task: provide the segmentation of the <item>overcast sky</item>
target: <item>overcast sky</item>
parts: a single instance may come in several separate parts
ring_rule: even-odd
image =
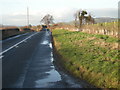
[[[72,21],[74,17],[75,16],[73,16],[76,11],[80,9],[86,10],[90,13],[95,17],[113,17],[117,18],[118,16],[118,4],[119,0],[0,0],[0,22],[1,20],[0,24],[13,25],[26,25],[27,23],[26,17],[27,9],[27,5],[29,8],[30,20],[30,24],[34,25],[38,25],[39,24],[41,19],[44,15],[49,14],[53,15],[55,22]]]

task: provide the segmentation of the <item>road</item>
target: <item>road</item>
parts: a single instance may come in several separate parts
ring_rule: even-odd
[[[3,47],[3,49],[1,58],[2,58],[2,88],[83,88],[87,86],[87,84],[84,84],[84,82],[76,80],[71,76],[57,69],[56,68],[53,63],[54,60],[53,55],[53,48],[51,42],[51,32],[47,31],[43,31],[39,32],[33,32],[13,37],[3,41],[2,43]]]

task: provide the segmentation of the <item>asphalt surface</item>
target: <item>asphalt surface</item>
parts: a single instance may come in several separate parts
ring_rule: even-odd
[[[65,73],[56,69],[53,63],[54,60],[53,55],[53,48],[51,42],[51,32],[47,31],[43,31],[39,32],[33,32],[25,34],[11,38],[7,39],[8,40],[3,41],[2,46],[3,44],[3,51],[5,51],[6,52],[2,53],[2,88],[84,88],[85,84],[82,82],[77,81],[77,80]],[[27,38],[29,39],[26,39]],[[20,42],[22,43],[19,43]],[[11,47],[13,48],[10,48]]]

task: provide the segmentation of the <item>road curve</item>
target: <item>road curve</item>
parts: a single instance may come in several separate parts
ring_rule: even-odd
[[[3,44],[4,49],[3,51],[11,47],[14,47],[12,48],[2,54],[2,88],[84,88],[83,84],[80,82],[75,80],[70,76],[64,73],[59,72],[54,66],[53,61],[54,61],[52,49],[51,38],[51,32],[47,31],[43,31],[39,32],[33,32],[26,35],[20,36],[19,38],[15,38],[8,40],[4,41]],[[21,42],[22,40],[26,40],[22,42]],[[15,47],[12,46],[16,45]],[[29,37],[31,38],[28,38]],[[26,39],[27,38],[29,39]],[[20,42],[22,43],[19,43]],[[17,44],[18,43],[20,44]]]

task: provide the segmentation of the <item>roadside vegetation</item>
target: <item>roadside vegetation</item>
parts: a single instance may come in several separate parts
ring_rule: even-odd
[[[100,23],[94,24],[84,25],[83,28],[89,29],[93,29],[98,30],[99,29],[103,29],[107,30],[111,32],[114,31],[118,32],[118,23],[119,25],[118,21],[113,21],[115,22],[110,22]]]
[[[94,85],[101,88],[118,88],[118,79],[119,81],[118,69],[119,65],[118,64],[120,61],[118,56],[119,52],[118,47],[119,40],[116,38],[105,35],[90,34],[81,32],[75,32],[59,29],[55,29],[57,30],[53,30],[53,35],[54,43],[56,50],[59,55],[61,55],[61,62],[62,62],[65,69],[75,76],[79,78],[81,78]]]
[[[114,21],[112,22],[99,23],[91,24],[83,24],[81,27],[81,32],[84,32],[92,34],[98,34],[107,35],[115,37],[118,37],[118,33],[119,35],[118,31],[119,29],[118,28],[120,25],[118,21]],[[57,27],[54,26],[56,29],[65,29],[71,31],[79,31],[79,26],[78,24],[76,28],[74,24],[76,22],[72,22],[72,24],[70,23],[65,24],[67,23],[59,23],[55,26]]]

